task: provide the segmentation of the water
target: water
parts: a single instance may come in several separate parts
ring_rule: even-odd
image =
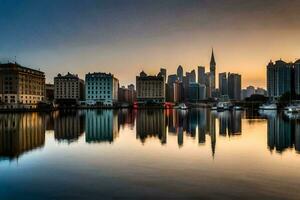
[[[137,111],[127,110],[118,111],[108,110],[93,110],[65,112],[55,112],[51,114],[28,113],[18,114],[0,114],[0,193],[1,199],[121,199],[145,198],[214,199],[300,199],[300,121],[290,120],[283,115],[269,112],[258,115],[239,111],[220,113],[199,109],[190,111],[160,110],[141,110]]]

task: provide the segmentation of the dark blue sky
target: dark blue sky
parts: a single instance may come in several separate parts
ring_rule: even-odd
[[[59,72],[65,73],[69,71],[77,73],[83,78],[85,73],[89,71],[109,71],[113,73],[124,83],[134,82],[135,75],[142,69],[154,73],[162,66],[167,67],[169,72],[175,72],[177,65],[182,64],[185,68],[190,70],[198,65],[207,65],[212,45],[215,48],[218,72],[231,70],[242,73],[251,66],[256,68],[259,72],[263,72],[265,63],[271,58],[275,59],[279,57],[292,60],[300,54],[298,46],[299,42],[299,33],[300,17],[299,13],[300,1],[284,0],[254,0],[250,1],[244,0],[165,0],[161,1],[139,0],[112,0],[108,1],[94,0],[0,0],[0,60],[17,57],[19,63],[41,69],[47,73],[47,82],[52,82],[52,78]],[[244,75],[246,84],[253,82],[258,85],[264,85],[264,76],[258,77],[252,73]]]

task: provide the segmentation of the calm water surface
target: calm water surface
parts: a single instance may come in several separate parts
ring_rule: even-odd
[[[231,112],[215,113],[208,110],[197,109],[188,111],[162,110],[122,110],[118,111],[108,110],[94,110],[63,112],[55,112],[51,114],[28,113],[20,114],[0,114],[0,199],[69,199],[131,199],[135,198],[200,199],[300,199],[300,120],[290,120],[281,114],[269,112],[258,115],[242,112]]]

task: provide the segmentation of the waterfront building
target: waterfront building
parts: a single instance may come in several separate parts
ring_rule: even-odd
[[[77,76],[79,75],[70,74],[72,73],[68,73],[65,75],[58,74],[55,78],[54,76],[54,97],[55,103],[62,105],[74,105],[78,104],[80,100],[84,100],[84,81]]]
[[[298,60],[294,63],[294,70],[295,74],[294,72],[295,78],[294,77],[295,84],[294,84],[295,86],[295,93],[298,95],[300,95],[300,59]]]
[[[271,60],[267,66],[267,84],[268,96],[272,98],[277,98],[287,92],[292,92],[292,65],[281,60],[275,61],[275,65]]]
[[[203,66],[198,66],[198,83],[203,84],[205,84],[205,67]]]
[[[205,100],[206,98],[206,86],[204,84],[200,84],[199,87],[199,100]]]
[[[221,73],[219,73],[219,91],[220,95],[228,95],[228,84],[227,73],[225,72]]]
[[[228,94],[230,99],[233,100],[240,100],[241,98],[241,75],[239,74],[232,73],[228,73]]]
[[[89,105],[97,105],[95,104],[101,105],[112,106],[118,99],[118,94],[119,82],[117,78],[115,78],[113,74],[102,73],[100,72],[96,72],[94,73],[90,73],[86,74],[85,82],[86,80],[85,89],[85,93],[86,103]]]
[[[135,100],[135,94],[134,85],[133,88],[129,85],[128,88],[125,88],[125,86],[122,86],[122,87],[118,89],[118,101],[121,102],[126,103],[133,104]]]
[[[38,103],[44,101],[45,93],[45,76],[44,72],[30,68],[24,67],[16,63],[8,63],[4,64],[0,64],[0,103],[4,103],[4,108],[36,108]]]
[[[143,71],[142,71],[139,76],[136,77],[137,97],[138,104],[139,103],[164,103],[165,101],[165,84],[164,77],[159,74],[160,75],[154,76],[149,76]]]

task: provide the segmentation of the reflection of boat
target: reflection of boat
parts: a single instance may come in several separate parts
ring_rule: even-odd
[[[238,111],[238,110],[242,110],[244,109],[240,106],[235,106],[234,105],[233,110]]]
[[[218,102],[217,106],[217,110],[220,111],[229,110],[231,107],[232,106],[230,102]]]
[[[178,109],[185,110],[189,108],[183,103],[178,104],[180,105],[174,106],[175,109]]]
[[[264,104],[259,107],[260,110],[277,110],[277,105],[274,103],[270,104]]]
[[[217,110],[217,106],[213,106],[212,105],[211,110]]]

